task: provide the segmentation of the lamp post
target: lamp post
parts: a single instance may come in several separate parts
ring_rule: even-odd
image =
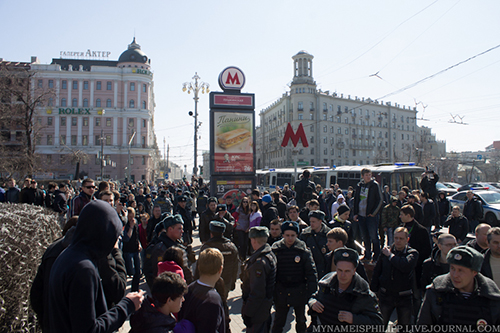
[[[187,91],[189,95],[192,91],[194,95],[193,99],[195,100],[194,116],[192,111],[189,112],[189,115],[194,117],[194,158],[193,175],[196,176],[198,171],[197,162],[197,147],[198,133],[198,129],[201,124],[201,121],[199,124],[197,119],[198,115],[197,108],[199,98],[198,95],[200,91],[203,93],[210,92],[209,88],[209,84],[201,81],[199,82],[200,77],[196,73],[193,77],[194,82],[187,82],[183,83],[183,87],[182,89],[184,92]]]

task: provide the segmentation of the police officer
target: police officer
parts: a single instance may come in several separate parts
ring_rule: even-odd
[[[234,217],[227,211],[227,207],[226,204],[218,204],[216,208],[216,215],[213,217],[212,221],[218,221],[224,223],[226,227],[225,229],[224,236],[232,241],[233,237],[233,233]]]
[[[413,287],[416,279],[415,270],[419,254],[416,250],[408,246],[408,230],[403,227],[399,227],[394,232],[394,244],[383,248],[381,256],[374,270],[371,283],[371,289],[375,292],[379,292],[380,306],[386,329],[393,311],[397,309],[398,325],[411,325]]]
[[[239,264],[238,250],[234,243],[223,235],[226,229],[226,225],[222,222],[218,221],[210,221],[209,227],[211,238],[201,247],[200,252],[207,248],[216,248],[220,250],[224,257],[224,264],[221,276],[224,281],[225,290],[224,295],[220,295],[225,301],[230,290],[234,290]]]
[[[252,248],[255,252],[246,260],[241,277],[242,283],[242,295],[243,303],[241,312],[246,328],[246,333],[261,332],[268,332],[270,327],[271,321],[270,313],[273,300],[273,296],[275,284],[277,260],[271,249],[270,245],[266,243],[269,236],[269,233],[266,227],[252,227],[249,232],[249,236]]]
[[[187,209],[187,197],[183,195],[177,198],[177,204],[173,213],[181,215],[184,223],[183,241],[185,245],[191,244],[193,242],[192,235],[192,230],[191,213],[189,209]]]
[[[356,273],[356,268],[359,263],[359,257],[357,252],[350,248],[343,247],[334,251],[334,262],[336,266],[336,272],[330,272],[321,279],[318,285],[318,291],[313,295],[309,301],[309,307],[318,314],[320,320],[322,325],[381,325],[383,321],[375,294],[370,289],[368,283]]]
[[[309,212],[308,216],[310,222],[310,226],[304,229],[300,235],[300,240],[304,241],[311,252],[314,260],[318,276],[319,280],[326,274],[325,259],[325,255],[328,251],[327,244],[327,233],[331,230],[323,223],[325,218],[325,213],[319,210]]]
[[[427,290],[417,321],[418,325],[470,325],[474,327],[485,325],[500,325],[500,291],[494,282],[480,273],[483,257],[479,252],[469,246],[460,246],[451,250],[447,256],[447,260],[450,265],[450,272],[435,278],[432,285]]]
[[[274,296],[275,314],[274,323],[272,329],[272,333],[282,333],[290,307],[294,307],[296,322],[296,332],[300,333],[306,331],[306,327],[305,306],[310,296],[316,291],[317,285],[317,274],[312,254],[303,241],[297,239],[299,232],[299,226],[297,222],[287,221],[282,224],[283,239],[272,244],[272,250],[276,256],[277,260],[276,284]]]

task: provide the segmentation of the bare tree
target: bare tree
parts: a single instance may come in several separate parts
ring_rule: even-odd
[[[0,137],[0,173],[7,175],[11,175],[21,178],[33,175],[40,167],[40,161],[35,151],[36,145],[42,126],[35,119],[38,109],[48,104],[49,99],[54,93],[53,89],[48,89],[38,84],[36,72],[30,70],[30,63],[14,63],[1,61],[0,66],[0,119],[2,135]]]

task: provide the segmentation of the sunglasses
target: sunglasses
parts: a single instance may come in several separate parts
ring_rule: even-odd
[[[94,189],[97,187],[95,186],[85,186],[85,188],[90,189]]]

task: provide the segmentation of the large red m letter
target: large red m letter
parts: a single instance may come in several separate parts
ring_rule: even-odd
[[[230,84],[228,83],[235,84],[240,84],[239,77],[238,78],[238,73],[235,73],[234,77],[231,76],[231,73],[228,73],[227,80],[226,79],[226,84]]]
[[[283,140],[281,144],[282,147],[286,147],[288,145],[288,141],[291,139],[294,146],[295,147],[297,146],[299,139],[301,139],[303,147],[308,147],[308,142],[301,122],[299,125],[296,133],[294,133],[290,123],[288,123]]]

